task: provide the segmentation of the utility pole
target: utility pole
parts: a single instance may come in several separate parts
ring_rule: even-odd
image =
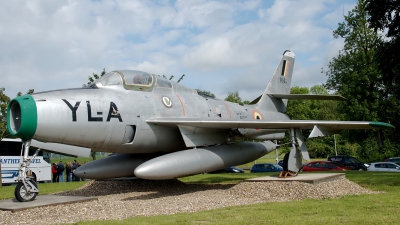
[[[337,156],[337,152],[336,143],[336,139],[334,134],[333,137],[334,135],[334,139],[335,153],[336,157]]]

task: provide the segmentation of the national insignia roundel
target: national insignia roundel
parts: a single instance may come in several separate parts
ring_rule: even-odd
[[[168,97],[164,96],[163,95],[162,100],[163,104],[168,108],[171,108],[172,106],[172,102]]]
[[[262,118],[264,117],[260,114],[262,113],[257,112],[259,111],[253,110],[252,115],[253,113],[253,119],[260,120],[264,119]]]

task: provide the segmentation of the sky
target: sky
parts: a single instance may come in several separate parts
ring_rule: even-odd
[[[220,99],[226,98],[228,93],[237,91],[242,99],[251,101],[263,93],[284,51],[291,50],[296,56],[292,82],[292,86],[309,87],[325,83],[328,77],[322,72],[343,47],[344,39],[334,39],[332,33],[344,19],[344,15],[355,7],[356,0],[250,0],[244,1],[234,0],[218,1],[196,0],[160,0],[152,1],[130,0],[97,1],[75,0],[15,0],[11,1],[0,1],[0,67],[1,75],[0,88],[5,88],[5,94],[12,98],[19,92],[26,93],[30,88],[37,92],[60,89],[82,87],[93,73],[99,74],[104,69],[108,72],[127,69],[138,70],[169,77],[173,75],[176,82],[185,73],[184,79],[180,83],[194,89],[199,89],[212,92]]]

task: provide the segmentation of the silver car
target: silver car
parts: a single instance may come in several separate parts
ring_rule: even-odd
[[[392,162],[374,162],[376,163],[371,163],[369,169],[368,167],[368,171],[375,171],[392,172],[400,172],[400,165],[397,164]]]

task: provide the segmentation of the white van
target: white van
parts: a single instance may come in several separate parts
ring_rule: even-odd
[[[1,140],[0,151],[1,174],[2,178],[2,183],[5,184],[17,183],[18,176],[21,157],[21,153],[22,143],[20,139],[13,139],[5,138]],[[33,160],[29,166],[32,172],[32,176],[34,177],[34,181],[39,182],[51,182],[51,165],[48,161],[49,159],[47,151],[39,151],[39,153]],[[30,149],[29,156],[33,155],[36,150],[36,147],[31,147]]]

